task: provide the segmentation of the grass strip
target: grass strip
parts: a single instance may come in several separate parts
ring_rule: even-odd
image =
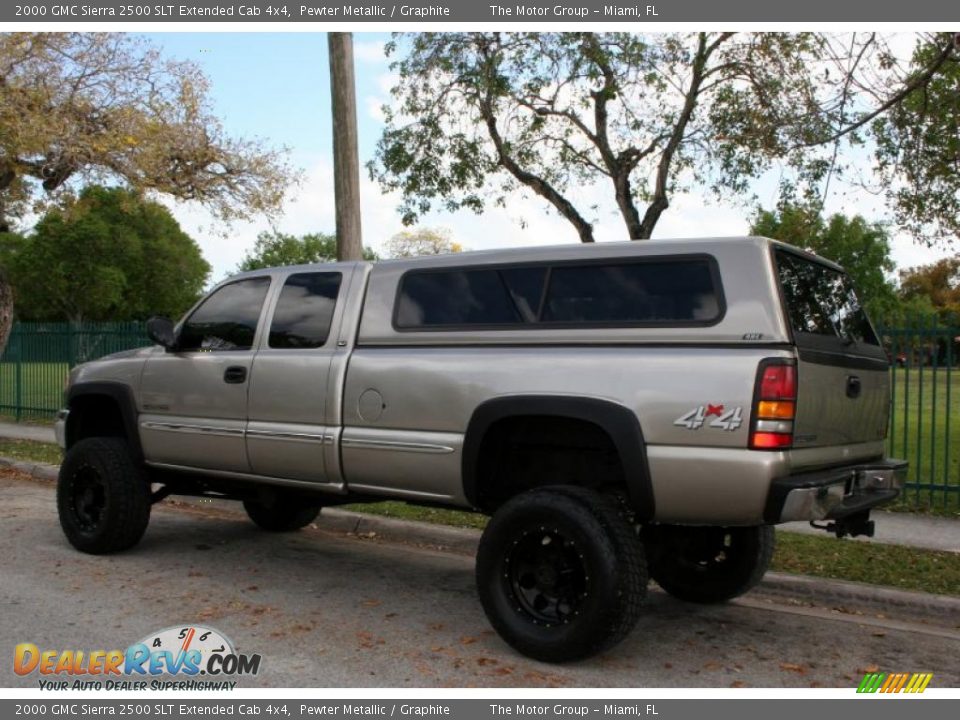
[[[57,445],[38,441],[0,438],[0,456],[23,461],[59,465],[62,459],[61,450]]]
[[[777,545],[771,569],[782,572],[853,581],[943,595],[960,596],[960,554],[876,543],[863,542],[785,532],[777,534]]]

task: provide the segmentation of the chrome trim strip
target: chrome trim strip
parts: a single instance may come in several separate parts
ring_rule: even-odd
[[[173,432],[194,433],[199,433],[232,437],[242,437],[246,432],[242,429],[236,429],[219,426],[198,425],[175,423],[169,423],[150,421],[145,421],[141,423],[141,428],[156,430]]]
[[[431,454],[448,454],[454,452],[454,448],[446,445],[397,441],[353,439],[343,438],[340,443],[344,447],[375,450],[391,450],[403,452],[417,452]]]
[[[274,439],[287,439],[315,441],[324,444],[329,444],[333,439],[332,435],[326,434],[286,431],[276,431],[253,429],[247,429],[246,433],[248,437],[254,437]]]

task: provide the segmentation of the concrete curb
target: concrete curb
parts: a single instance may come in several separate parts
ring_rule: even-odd
[[[772,572],[768,572],[760,585],[752,593],[783,602],[797,602],[821,605],[829,605],[838,609],[851,610],[909,618],[913,620],[931,620],[941,623],[945,621],[951,629],[956,628],[960,617],[960,597],[956,597],[902,590],[856,582]]]
[[[960,615],[960,598],[902,590],[854,582],[769,572],[759,586],[750,592],[750,596],[787,604],[804,604],[825,606],[849,612],[907,617],[914,622],[924,620],[954,628]],[[315,525],[319,530],[386,542],[418,546],[438,551],[470,556],[475,555],[480,536],[480,530],[449,527],[416,521],[402,520],[326,507]],[[54,465],[21,461],[0,457],[0,465],[46,481],[56,480],[59,467]],[[200,502],[194,498],[177,498],[179,504],[195,508],[213,508],[230,514],[243,515],[237,503],[229,501]]]
[[[27,461],[22,461],[4,457],[0,457],[0,467],[12,469],[30,475],[35,478],[46,480],[56,480],[58,475],[59,466],[42,463],[34,463]]]

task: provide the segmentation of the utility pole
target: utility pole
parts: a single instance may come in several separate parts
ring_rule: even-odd
[[[356,103],[352,33],[330,32],[328,38],[333,124],[334,179],[336,215],[337,260],[362,260],[362,244],[359,187],[359,172]]]

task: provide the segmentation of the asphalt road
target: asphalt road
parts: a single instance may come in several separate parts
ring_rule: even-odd
[[[121,649],[154,631],[178,624],[198,623],[214,627],[232,639],[238,651],[263,655],[262,673],[241,681],[241,687],[379,687],[671,687],[675,686],[852,687],[869,671],[934,672],[932,686],[960,687],[960,632],[922,626],[842,614],[825,609],[769,604],[750,597],[726,606],[700,608],[651,591],[646,614],[628,639],[606,655],[576,664],[553,666],[530,661],[509,649],[489,628],[473,589],[473,558],[419,547],[385,543],[315,528],[284,536],[262,533],[240,515],[212,508],[157,507],[142,544],[122,555],[95,557],[75,552],[61,535],[51,486],[5,470],[0,475],[0,651],[9,654],[0,664],[0,685],[37,688],[37,676],[16,676],[10,661],[15,643],[33,642],[43,649]]]

